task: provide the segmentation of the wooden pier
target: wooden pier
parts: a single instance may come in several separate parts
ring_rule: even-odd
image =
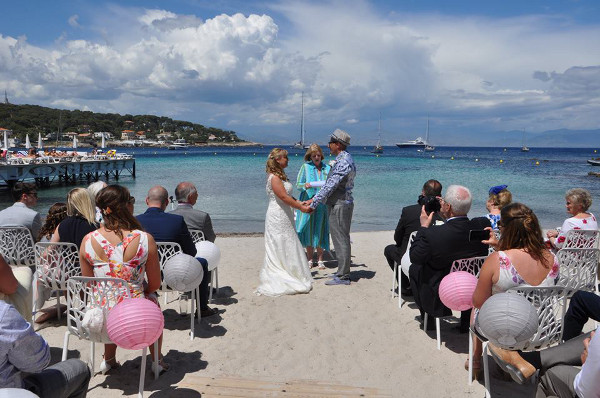
[[[95,181],[103,177],[107,182],[111,177],[118,181],[123,172],[128,172],[134,179],[136,175],[135,158],[129,155],[124,155],[111,158],[103,157],[62,158],[50,159],[42,161],[38,159],[34,162],[26,163],[29,159],[13,159],[9,162],[0,164],[0,180],[9,186],[21,181],[35,181],[38,186],[48,186],[54,183],[75,183],[80,180]]]

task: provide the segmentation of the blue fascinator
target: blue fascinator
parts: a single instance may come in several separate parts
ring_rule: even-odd
[[[496,195],[500,193],[503,190],[507,188],[507,185],[496,185],[498,186],[494,186],[489,189],[489,193],[490,195],[492,194]]]

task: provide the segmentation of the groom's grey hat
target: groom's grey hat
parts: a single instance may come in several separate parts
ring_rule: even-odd
[[[351,136],[346,132],[340,129],[336,129],[331,135],[331,139],[330,140],[339,142],[340,143],[346,146],[350,145]]]

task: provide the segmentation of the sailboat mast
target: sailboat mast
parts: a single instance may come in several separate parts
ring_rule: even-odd
[[[300,143],[303,148],[304,145],[304,116],[303,103],[304,105],[303,98],[303,92],[302,92],[301,111],[301,132]]]
[[[378,143],[377,145],[378,147],[381,146],[381,113],[379,113],[378,130]]]
[[[429,144],[429,116],[427,119],[426,136],[425,141],[428,146]]]

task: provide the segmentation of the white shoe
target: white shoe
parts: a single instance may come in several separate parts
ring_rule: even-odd
[[[309,260],[308,263],[309,268],[313,268],[314,265],[313,260]]]
[[[322,270],[326,269],[326,267],[323,261],[318,261],[318,269]]]
[[[114,368],[118,368],[120,365],[117,361],[114,365],[110,365],[106,360],[103,360],[101,364],[99,369],[100,371],[103,375],[107,373],[109,371]]]

